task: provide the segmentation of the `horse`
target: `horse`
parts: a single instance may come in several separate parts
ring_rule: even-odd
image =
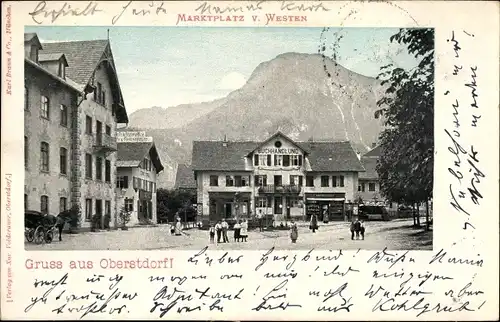
[[[70,210],[67,210],[60,213],[56,216],[52,215],[49,214],[45,215],[44,220],[47,226],[53,227],[57,228],[57,229],[59,233],[59,241],[62,241],[62,232],[65,225],[70,219]]]

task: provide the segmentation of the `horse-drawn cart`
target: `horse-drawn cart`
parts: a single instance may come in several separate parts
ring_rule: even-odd
[[[25,237],[28,242],[34,242],[38,244],[44,243],[51,243],[53,239],[54,233],[54,229],[56,228],[56,224],[50,215],[45,215],[37,211],[25,210]]]

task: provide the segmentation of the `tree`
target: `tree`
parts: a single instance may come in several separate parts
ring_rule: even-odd
[[[381,192],[391,201],[410,203],[414,206],[427,201],[432,198],[433,179],[434,125],[434,29],[400,29],[398,33],[390,37],[390,41],[405,45],[409,53],[419,60],[418,66],[408,71],[392,64],[382,67],[378,79],[382,79],[382,85],[386,88],[384,97],[377,102],[378,109],[375,113],[376,118],[383,116],[386,129],[380,135],[381,156],[378,161],[377,171],[381,180]],[[419,224],[419,216],[414,224]]]
[[[163,222],[170,222],[175,221],[175,216],[178,211],[183,215],[185,221],[189,221],[194,220],[193,216],[195,213],[192,205],[196,203],[196,191],[186,190],[176,190],[158,189],[157,194],[157,211],[159,220]]]

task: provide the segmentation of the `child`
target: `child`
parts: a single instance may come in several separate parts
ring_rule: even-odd
[[[363,241],[364,239],[365,229],[364,222],[362,219],[360,222],[360,231],[362,239]]]
[[[214,243],[215,233],[215,228],[213,224],[212,223],[209,229],[210,243],[212,244]]]
[[[170,225],[170,229],[171,235],[174,235],[175,231],[175,227],[173,223],[171,224]]]

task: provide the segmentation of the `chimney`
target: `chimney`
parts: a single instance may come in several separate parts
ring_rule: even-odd
[[[227,143],[228,143],[227,139],[227,135],[224,135],[224,138],[222,144],[224,147],[227,147]]]

